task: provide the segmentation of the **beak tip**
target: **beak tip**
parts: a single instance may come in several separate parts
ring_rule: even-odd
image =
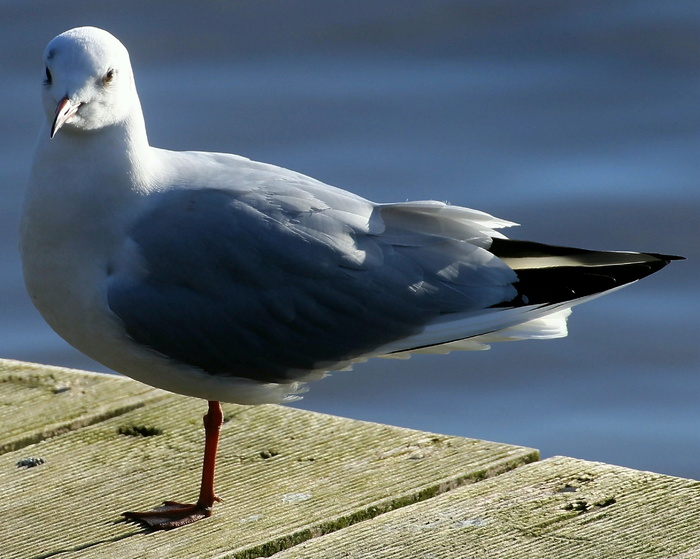
[[[73,103],[67,95],[58,103],[55,114],[55,117],[50,130],[50,139],[53,139],[60,128],[74,116],[81,104],[80,102]]]

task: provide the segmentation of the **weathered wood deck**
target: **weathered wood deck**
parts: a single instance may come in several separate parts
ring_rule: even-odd
[[[700,482],[560,457],[537,462],[537,450],[367,423],[275,406],[245,407],[225,404],[226,422],[222,432],[217,487],[224,502],[216,505],[214,517],[174,531],[154,532],[120,518],[121,511],[150,508],[167,499],[186,501],[196,498],[203,447],[203,401],[172,395],[120,377],[0,360],[0,555],[3,559],[76,558],[295,558],[595,558],[700,558]]]

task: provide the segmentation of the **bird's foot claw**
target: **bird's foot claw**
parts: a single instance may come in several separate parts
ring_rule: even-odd
[[[128,511],[121,514],[128,519],[141,522],[152,528],[165,530],[176,528],[193,523],[197,521],[212,515],[212,508],[196,504],[185,504],[173,501],[165,501],[162,506],[157,507],[151,511],[137,512]]]

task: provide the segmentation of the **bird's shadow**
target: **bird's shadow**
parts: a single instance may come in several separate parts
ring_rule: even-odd
[[[158,530],[147,527],[143,527],[128,533],[113,537],[84,544],[70,548],[59,549],[37,555],[28,559],[47,559],[68,553],[82,551],[89,549],[93,547],[108,543],[114,543],[136,535],[154,532]],[[123,518],[113,522],[113,524],[124,524],[128,523],[133,525],[135,521]],[[139,525],[137,523],[134,527]]]

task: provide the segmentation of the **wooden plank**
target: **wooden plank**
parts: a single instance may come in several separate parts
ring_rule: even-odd
[[[700,482],[563,457],[554,457],[513,471],[386,514],[359,525],[303,543],[277,555],[274,559],[399,559],[413,558],[456,559],[518,559],[534,557],[540,559],[572,557],[579,559],[619,558],[632,559],[688,559],[700,556]]]
[[[163,499],[190,500],[196,497],[204,439],[200,420],[207,406],[200,400],[159,393],[141,407],[60,434],[0,456],[0,491],[2,558],[129,558],[264,557],[318,535],[335,531],[386,512],[434,496],[454,486],[489,477],[537,459],[537,452],[527,448],[427,433],[321,415],[278,406],[224,406],[227,422],[223,426],[217,489],[224,502],[216,506],[213,518],[170,532],[151,532],[120,518],[120,511],[156,507]],[[36,402],[30,398],[21,401],[33,408],[32,415],[58,414],[55,397],[45,397],[51,383],[75,382],[74,372],[28,366],[27,373],[38,387]],[[103,386],[94,389],[109,400],[114,389],[106,385],[138,384],[106,375],[89,375],[92,380]],[[15,381],[0,383],[1,399],[12,402],[16,391]],[[53,423],[66,423],[78,413],[69,406],[60,408],[61,415],[50,418]],[[41,458],[45,463],[28,469],[15,466],[22,458]],[[22,376],[21,367],[16,365],[13,375]],[[90,414],[89,407],[78,414]]]
[[[0,359],[0,449],[0,453],[21,448],[29,444],[118,415],[143,405],[149,401],[164,397],[166,393],[122,377],[40,365],[10,360]]]

